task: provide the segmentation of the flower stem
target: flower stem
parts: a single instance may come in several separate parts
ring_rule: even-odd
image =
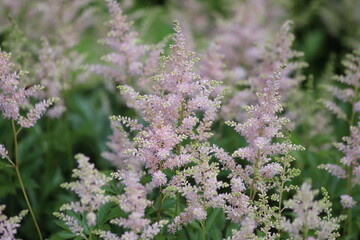
[[[205,220],[203,220],[199,223],[201,224],[202,232],[202,240],[206,240],[206,233],[205,224]]]
[[[161,219],[161,212],[163,201],[164,196],[163,195],[162,190],[162,186],[160,186],[159,191],[160,194],[159,199],[159,205],[157,211],[157,218],[159,222]]]
[[[22,178],[20,172],[19,167],[18,147],[17,136],[19,132],[16,129],[14,120],[12,120],[12,125],[14,140],[14,144],[15,160],[15,164],[14,168],[21,187],[22,192],[27,205],[28,209],[30,212],[32,219],[34,223],[40,240],[44,239],[42,237],[41,231],[35,217],[35,215],[32,208],[25,189]]]
[[[179,210],[180,196],[179,192],[177,192],[176,195],[176,202],[175,211],[175,215],[176,217],[179,213]]]
[[[352,190],[352,182],[353,168],[352,163],[348,168],[348,174],[347,185],[347,193],[350,197],[351,196]],[[347,212],[347,233],[350,234],[352,230],[352,210],[350,207]]]

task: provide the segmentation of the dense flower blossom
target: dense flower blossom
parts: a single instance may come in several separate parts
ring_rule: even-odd
[[[200,78],[200,76],[191,71],[194,64],[197,60],[193,58],[193,52],[188,52],[185,48],[185,40],[178,24],[175,27],[176,32],[173,39],[175,44],[171,46],[172,54],[164,58],[164,63],[161,68],[161,73],[152,78],[154,82],[152,88],[155,93],[146,95],[141,95],[129,86],[121,86],[120,88],[123,95],[126,99],[129,106],[134,108],[139,111],[144,119],[149,125],[145,127],[141,126],[129,119],[122,117],[112,117],[113,120],[117,120],[128,126],[133,130],[140,130],[134,140],[137,145],[136,149],[132,149],[133,154],[137,156],[146,166],[153,173],[168,168],[172,169],[183,165],[191,161],[191,150],[180,146],[185,139],[200,140],[205,140],[211,136],[210,129],[212,123],[216,117],[216,112],[219,106],[220,98],[209,98],[216,85],[214,81]],[[197,112],[202,112],[203,116],[201,119],[196,116]]]
[[[279,80],[283,76],[281,73],[282,69],[278,69],[273,75],[268,78],[265,88],[257,94],[258,100],[258,104],[253,106],[249,106],[245,108],[248,114],[248,118],[244,123],[228,122],[226,123],[231,126],[245,138],[248,145],[237,150],[231,156],[218,147],[214,147],[213,151],[225,169],[231,170],[230,175],[231,193],[226,196],[227,203],[223,208],[229,220],[242,224],[241,229],[246,232],[246,228],[244,220],[251,216],[255,224],[267,237],[267,239],[275,239],[280,236],[271,232],[271,228],[277,225],[274,221],[279,222],[280,220],[276,211],[281,211],[274,208],[270,205],[268,192],[272,188],[276,193],[271,196],[271,200],[278,202],[280,207],[282,202],[281,197],[284,191],[289,191],[291,187],[284,187],[284,184],[299,174],[299,170],[291,168],[291,162],[295,160],[290,154],[291,151],[303,150],[303,147],[291,143],[289,139],[284,133],[288,127],[289,120],[285,117],[278,116],[283,109],[280,99],[279,90]],[[237,157],[246,160],[250,164],[243,166],[235,161]],[[234,239],[246,239],[246,237],[241,238],[241,233],[234,232]],[[250,231],[255,227],[247,229]],[[249,189],[249,196],[246,194]]]
[[[348,195],[343,195],[341,196],[341,200],[340,202],[344,209],[346,209],[354,207],[356,205],[356,201],[354,201],[352,197]]]
[[[4,145],[0,144],[0,155],[1,159],[9,159],[8,152],[6,149]]]
[[[83,56],[75,52],[71,52],[70,54],[66,54],[64,49],[58,45],[51,46],[47,39],[43,39],[42,46],[39,52],[39,62],[35,65],[36,76],[41,85],[45,87],[42,91],[41,96],[48,98],[58,98],[59,100],[51,107],[47,113],[48,116],[52,118],[59,118],[66,110],[64,98],[64,92],[68,91],[74,84],[82,82],[87,78],[88,73],[80,70],[83,63]]]
[[[321,168],[326,170],[333,175],[339,178],[343,179],[348,178],[350,173],[352,184],[360,185],[359,176],[360,161],[359,163],[360,155],[360,151],[359,153],[360,145],[360,121],[357,126],[352,126],[350,129],[351,135],[348,137],[343,137],[343,143],[339,143],[335,144],[339,151],[343,152],[344,156],[340,160],[341,166],[334,164],[325,164],[318,166]],[[347,172],[346,169],[350,167],[352,172]]]
[[[299,150],[303,147],[292,144],[287,140],[283,132],[289,122],[289,120],[285,117],[279,117],[278,115],[283,109],[280,101],[279,90],[279,80],[281,77],[281,72],[279,69],[267,82],[266,86],[262,92],[258,93],[258,104],[254,106],[248,106],[246,109],[248,113],[248,119],[245,123],[227,122],[232,127],[244,137],[248,143],[248,146],[240,148],[233,153],[233,157],[239,157],[246,160],[252,164],[252,166],[261,172],[265,175],[278,173],[282,170],[279,164],[269,163],[275,155],[285,155],[294,150]],[[286,141],[278,142],[273,142],[274,138],[279,139],[283,138]],[[249,176],[244,175],[244,180],[248,182]]]
[[[176,217],[169,226],[169,230],[173,232],[180,228],[182,224],[187,224],[194,220],[203,221],[206,217],[206,210],[210,207],[218,207],[224,204],[224,196],[218,194],[217,190],[225,186],[223,182],[216,180],[219,169],[218,164],[210,163],[212,148],[204,143],[211,135],[210,130],[220,104],[220,97],[213,93],[218,84],[213,79],[202,78],[192,70],[197,59],[193,58],[194,53],[187,51],[185,39],[178,23],[175,24],[174,44],[170,46],[171,54],[163,57],[163,63],[160,68],[160,73],[152,78],[152,94],[142,95],[129,86],[121,86],[120,89],[129,106],[138,110],[147,124],[143,126],[133,120],[123,117],[112,117],[113,120],[117,120],[136,133],[133,147],[125,141],[111,141],[121,154],[132,155],[133,161],[143,163],[153,178],[147,186],[148,192],[157,186],[166,194],[174,195],[179,193],[186,199],[187,205],[186,209]],[[183,168],[169,182],[163,171],[167,169],[173,170]],[[121,129],[114,136],[121,134],[120,139],[127,136],[121,133]],[[187,178],[194,178],[195,183],[190,183]],[[124,150],[125,142],[129,149]],[[195,166],[186,166],[190,163]],[[116,156],[124,159],[124,156]],[[112,151],[117,150],[113,147]]]
[[[172,178],[166,191],[167,192],[179,192],[186,200],[187,206],[180,215],[176,216],[173,222],[168,226],[171,233],[181,228],[181,224],[186,224],[196,220],[200,221],[200,222],[205,220],[207,216],[206,209],[211,208],[219,208],[225,205],[226,194],[218,194],[218,190],[229,185],[221,181],[217,180],[219,169],[218,163],[210,163],[212,148],[209,144],[203,144],[195,147],[197,147],[192,151],[198,154],[192,157],[194,157],[193,163],[197,165],[186,168],[182,171],[178,171],[176,175]],[[193,178],[196,184],[191,183],[188,179]]]
[[[232,119],[241,120],[246,119],[243,114],[237,114],[236,108],[237,109],[244,105],[250,105],[256,103],[257,99],[255,93],[261,91],[265,87],[269,75],[270,75],[283,65],[287,66],[282,72],[278,82],[279,86],[279,92],[283,97],[283,99],[287,99],[287,97],[294,94],[296,89],[304,78],[300,71],[308,65],[301,60],[303,53],[293,50],[292,48],[294,37],[291,31],[291,22],[287,21],[283,25],[278,33],[272,41],[258,45],[259,56],[257,56],[257,61],[262,62],[258,67],[250,68],[246,73],[242,71],[238,73],[235,80],[228,79],[225,83],[231,87],[234,85],[239,85],[243,81],[242,85],[248,86],[248,88],[233,92],[231,97],[228,101],[222,108],[221,113],[224,118],[228,120]],[[231,73],[226,76],[231,76]],[[283,101],[284,103],[289,101]]]
[[[49,39],[57,42],[62,49],[69,49],[76,45],[84,31],[94,24],[96,18],[94,14],[95,9],[90,5],[95,1],[91,0],[49,0],[45,1],[35,1],[31,9],[28,13],[28,18],[34,20],[29,23],[25,23],[26,32],[35,39],[39,39],[40,35]],[[35,29],[33,25],[35,23],[38,25]]]
[[[26,81],[22,81],[23,73],[18,73],[13,70],[14,66],[10,61],[10,55],[4,52],[0,51],[0,110],[2,114],[5,119],[10,119],[16,121],[21,127],[28,128],[34,126],[37,120],[39,120],[45,112],[49,106],[51,106],[56,99],[43,100],[33,106],[29,103],[29,97],[34,96],[43,88],[37,85],[33,86],[27,86]],[[20,109],[28,109],[26,116],[20,115]]]
[[[22,210],[18,216],[16,216],[8,218],[3,212],[5,208],[5,205],[0,205],[0,240],[16,240],[15,236],[17,232],[17,228],[20,226],[20,222],[25,215],[27,214],[27,210]]]
[[[148,78],[154,74],[158,65],[158,61],[162,48],[162,44],[155,46],[143,44],[139,43],[138,37],[138,33],[132,30],[132,22],[128,21],[122,10],[117,2],[113,0],[107,0],[107,5],[112,19],[109,21],[110,31],[107,38],[103,39],[101,43],[113,49],[113,52],[104,56],[103,60],[111,64],[113,66],[99,65],[90,66],[90,70],[101,75],[105,76],[106,79],[110,79],[118,83],[132,83],[141,88],[147,89]],[[108,84],[112,87],[114,84]]]
[[[335,239],[340,235],[336,232],[340,227],[337,219],[331,216],[331,204],[326,193],[324,198],[320,200],[315,200],[315,196],[318,194],[318,190],[311,190],[311,184],[304,182],[293,198],[284,202],[285,208],[292,209],[295,214],[296,214],[296,218],[292,222],[288,219],[283,218],[281,225],[284,231],[288,232],[290,236],[296,239],[303,239],[303,236],[308,236],[311,230],[316,230],[317,239]],[[321,217],[321,212],[325,212],[326,216]]]
[[[164,220],[151,224],[151,221],[145,217],[145,210],[153,203],[145,197],[147,193],[145,187],[140,182],[143,173],[139,170],[131,167],[131,162],[126,170],[120,170],[112,175],[113,177],[118,180],[124,185],[124,193],[116,197],[116,201],[119,204],[120,208],[128,214],[127,218],[116,218],[111,220],[111,223],[122,227],[128,230],[119,238],[116,235],[109,232],[103,231],[98,232],[98,235],[104,239],[110,240],[112,239],[152,239],[159,233],[161,229],[168,221]]]
[[[109,138],[107,145],[110,151],[105,151],[107,152],[102,153],[102,157],[111,162],[115,166],[119,169],[124,169],[131,161],[133,167],[136,162],[133,156],[129,155],[125,151],[130,149],[134,147],[132,143],[129,138],[129,134],[123,129],[122,125],[115,121],[111,121],[112,134]],[[140,164],[142,163],[137,163]]]
[[[220,44],[221,52],[225,55],[226,61],[229,65],[231,69],[238,67],[242,67],[246,70],[254,66],[261,55],[261,52],[257,45],[263,45],[269,38],[271,30],[276,28],[278,23],[270,20],[277,20],[280,18],[271,18],[269,15],[273,14],[279,6],[270,1],[259,0],[233,5],[231,10],[234,12],[234,17],[228,21],[224,21],[219,24],[217,32],[217,40]]]
[[[346,103],[351,104],[352,111],[355,115],[358,111],[360,102],[358,98],[359,93],[357,89],[360,87],[360,69],[359,71],[360,63],[360,51],[355,51],[351,54],[347,54],[343,62],[343,66],[345,67],[345,75],[338,75],[333,78],[337,81],[341,83],[346,86],[342,88],[331,86],[327,87],[337,101],[340,101]],[[333,113],[339,118],[348,121],[351,126],[355,123],[349,121],[353,121],[356,119],[351,119],[351,116],[347,115],[343,109],[334,101],[326,99],[323,99],[322,101],[325,107]]]
[[[65,183],[61,185],[64,189],[69,189],[76,193],[80,199],[79,201],[68,203],[61,206],[60,211],[71,211],[80,214],[86,213],[85,217],[89,226],[95,225],[96,221],[96,217],[95,213],[101,206],[110,201],[110,196],[105,195],[105,191],[103,188],[111,179],[94,168],[94,164],[89,163],[89,158],[81,154],[77,154],[75,157],[78,163],[78,168],[73,170],[73,177],[79,179],[70,183]],[[73,216],[61,212],[54,214],[65,223],[76,236],[83,236],[83,227],[79,221]]]

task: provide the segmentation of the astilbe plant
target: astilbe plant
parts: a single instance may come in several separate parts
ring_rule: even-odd
[[[351,209],[356,203],[352,198],[352,192],[354,185],[359,185],[360,168],[359,165],[360,127],[360,123],[358,120],[360,109],[360,58],[360,52],[355,50],[353,54],[348,54],[343,62],[345,69],[345,75],[335,76],[335,80],[347,86],[343,88],[333,86],[328,88],[339,102],[349,105],[351,109],[348,114],[343,110],[342,105],[338,105],[335,101],[327,100],[322,100],[323,104],[340,119],[346,121],[349,127],[350,136],[346,137],[343,137],[344,143],[336,143],[335,145],[339,151],[343,152],[344,157],[340,159],[340,164],[325,164],[318,166],[321,168],[326,170],[333,175],[341,179],[346,179],[347,183],[347,194],[341,196],[341,203],[348,213],[347,220],[347,230],[350,234],[352,226],[352,213]]]
[[[24,210],[20,212],[18,216],[16,216],[8,218],[4,213],[5,205],[0,205],[0,240],[16,240],[17,229],[20,225],[20,223],[23,217],[27,214],[27,210]]]
[[[73,170],[73,177],[79,179],[74,182],[61,184],[63,188],[72,190],[79,197],[78,201],[67,203],[61,206],[60,211],[53,214],[66,225],[65,230],[67,235],[82,239],[93,239],[96,235],[105,240],[130,239],[152,239],[156,236],[167,221],[163,220],[152,224],[150,220],[145,217],[145,210],[153,203],[147,199],[146,188],[140,183],[143,173],[139,164],[129,162],[127,167],[113,174],[109,177],[95,169],[94,164],[90,163],[89,158],[81,154],[75,156],[78,163],[78,168]],[[111,180],[116,180],[116,186],[124,189],[117,194],[107,192],[105,188],[109,186]],[[124,230],[121,234],[112,232],[111,230],[104,230],[104,225],[109,223],[122,227]],[[121,215],[122,211],[126,215]]]
[[[298,87],[304,78],[302,74],[302,69],[308,65],[302,60],[303,53],[292,49],[294,40],[294,36],[291,31],[292,21],[287,21],[282,26],[279,32],[273,38],[273,40],[256,45],[256,48],[259,53],[256,59],[261,63],[256,67],[250,68],[243,72],[240,76],[236,76],[236,81],[231,81],[231,78],[232,73],[227,73],[226,78],[230,78],[225,81],[228,86],[232,91],[229,98],[221,109],[221,115],[226,120],[230,120],[234,119],[238,121],[244,120],[246,116],[237,110],[242,106],[254,104],[257,102],[256,93],[262,90],[266,84],[268,76],[281,66],[285,64],[286,68],[282,71],[282,75],[279,81],[279,91],[283,98],[281,103],[284,105],[290,105],[289,101],[293,101],[289,96],[299,95]],[[237,91],[239,83],[243,89]]]
[[[14,148],[13,159],[10,158],[4,146],[0,144],[1,159],[5,159],[9,167],[13,167],[16,173],[18,179],[26,202],[36,227],[40,239],[42,239],[40,229],[38,225],[24,186],[20,172],[19,167],[18,142],[18,135],[23,128],[28,128],[34,126],[35,124],[42,116],[46,112],[47,108],[53,104],[56,99],[44,99],[34,105],[31,104],[30,97],[35,96],[43,87],[39,85],[34,86],[26,84],[24,71],[19,73],[14,70],[14,65],[10,61],[10,55],[0,50],[0,110],[4,119],[7,119],[11,120],[14,143]],[[17,123],[21,127],[17,128]],[[25,110],[26,114],[23,113]]]
[[[73,170],[72,177],[77,178],[75,182],[61,184],[64,189],[69,189],[75,193],[81,200],[62,205],[59,212],[55,212],[54,215],[64,222],[68,227],[71,233],[73,233],[74,237],[80,237],[83,239],[91,239],[92,231],[97,222],[97,212],[103,205],[110,201],[110,196],[107,196],[103,187],[112,179],[104,174],[95,169],[94,164],[90,163],[89,158],[81,154],[75,156],[78,163],[78,168]]]
[[[100,42],[113,50],[113,52],[106,55],[102,58],[109,65],[93,65],[89,66],[90,70],[98,74],[103,76],[108,80],[113,80],[108,84],[111,90],[114,84],[115,83],[121,83],[132,84],[141,89],[149,90],[148,87],[148,80],[155,72],[158,66],[158,61],[162,48],[162,42],[158,45],[150,45],[141,43],[137,32],[133,28],[133,22],[129,21],[117,2],[113,0],[107,0],[106,2],[110,13],[111,19],[109,22],[110,30],[107,37]]]
[[[38,53],[39,61],[35,66],[35,75],[41,85],[45,87],[41,93],[40,96],[44,98],[58,98],[59,100],[49,110],[46,115],[52,118],[60,118],[65,112],[67,108],[66,105],[68,91],[75,86],[85,81],[88,76],[88,72],[82,70],[84,56],[74,51],[68,52],[64,50],[56,42],[52,46],[46,38],[43,38],[41,48]]]
[[[0,100],[0,109],[4,118],[9,119],[18,124],[23,128],[28,128],[34,126],[37,120],[39,120],[45,112],[47,108],[53,104],[54,99],[44,100],[41,101],[34,106],[31,105],[29,98],[35,96],[39,90],[41,90],[43,87],[39,85],[32,86],[28,86],[26,81],[24,81],[25,77],[25,73],[23,72],[18,73],[13,70],[14,65],[10,61],[10,54],[5,53],[7,52],[0,51],[0,81],[1,85]],[[19,113],[23,109],[28,110],[25,116]]]
[[[265,88],[257,94],[258,98],[258,105],[245,107],[248,114],[248,118],[244,123],[230,122],[226,123],[231,126],[246,139],[248,145],[237,150],[230,156],[221,150],[215,149],[216,154],[226,169],[231,170],[231,184],[233,190],[229,198],[229,206],[225,210],[228,214],[228,218],[233,221],[238,223],[252,221],[252,225],[264,233],[267,239],[273,239],[280,237],[280,233],[275,234],[270,231],[273,229],[278,229],[283,209],[283,193],[296,187],[288,184],[291,179],[299,174],[299,170],[292,168],[291,162],[295,160],[291,155],[291,151],[296,151],[304,149],[300,146],[292,143],[285,132],[288,126],[289,120],[285,117],[278,116],[283,109],[280,99],[279,90],[279,81],[281,77],[281,69],[278,69],[267,81]],[[245,233],[234,233],[234,239],[246,239],[246,237],[253,237],[253,231],[248,229],[243,230],[250,236],[244,236]],[[242,159],[248,162],[244,167],[236,162],[233,157]],[[236,238],[242,234],[245,238]]]
[[[83,70],[84,60],[84,55],[79,53],[74,47],[79,43],[81,37],[90,26],[95,26],[96,17],[94,14],[94,8],[90,7],[93,1],[91,0],[61,0],[57,1],[51,0],[36,0],[26,3],[15,0],[13,6],[7,2],[0,3],[0,8],[4,7],[12,19],[18,18],[22,19],[21,14],[24,14],[27,21],[18,21],[14,22],[7,28],[12,40],[5,40],[3,45],[10,49],[21,64],[29,73],[32,78],[31,84],[35,85],[40,84],[45,87],[42,92],[41,97],[45,98],[57,98],[62,99],[56,103],[47,114],[51,118],[60,118],[66,110],[66,94],[69,89],[82,82],[88,77],[88,72]]]
[[[138,162],[145,167],[147,173],[151,175],[152,179],[147,185],[148,192],[159,187],[159,194],[156,213],[159,221],[162,217],[162,206],[165,196],[176,196],[175,217],[173,221],[169,226],[169,231],[174,232],[180,228],[182,224],[186,224],[196,220],[201,221],[204,230],[204,222],[206,218],[206,210],[211,207],[217,208],[224,203],[223,197],[217,193],[218,189],[226,185],[216,178],[219,171],[218,163],[210,163],[212,148],[206,143],[211,134],[210,129],[220,105],[221,96],[211,97],[212,93],[216,87],[217,81],[202,78],[192,70],[197,59],[193,57],[194,53],[186,50],[186,44],[179,23],[175,22],[174,44],[170,46],[171,53],[167,56],[163,56],[158,75],[152,77],[152,94],[142,95],[129,86],[124,85],[119,87],[129,106],[137,110],[147,124],[140,124],[135,120],[121,116],[115,116],[111,119],[121,123],[135,134],[132,148],[122,150],[122,153],[131,154],[133,160]],[[180,201],[184,197],[186,201],[186,208],[180,213]],[[168,174],[176,170],[176,174],[168,181]],[[121,141],[119,147],[128,145],[125,141]],[[190,177],[195,182],[189,182]]]
[[[334,218],[331,213],[332,207],[329,197],[325,189],[322,189],[323,199],[319,200],[315,199],[319,191],[317,190],[311,190],[311,184],[308,182],[304,182],[292,199],[284,201],[284,207],[287,209],[292,209],[296,217],[292,222],[284,217],[283,218],[280,224],[282,230],[288,233],[292,239],[309,239],[327,240],[336,239],[340,236],[337,231],[340,227],[338,218]]]

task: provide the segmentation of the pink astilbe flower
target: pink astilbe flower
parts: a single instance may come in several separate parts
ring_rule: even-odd
[[[302,147],[289,142],[283,132],[289,122],[289,120],[285,117],[279,117],[278,115],[283,109],[280,101],[279,90],[279,80],[281,76],[281,71],[278,70],[267,82],[266,86],[263,91],[257,94],[259,103],[254,106],[249,106],[245,108],[248,113],[248,119],[245,123],[227,122],[227,124],[234,127],[237,132],[244,136],[249,145],[245,147],[240,148],[233,153],[233,157],[239,157],[248,160],[256,170],[264,173],[267,172],[279,173],[282,167],[277,164],[268,165],[274,155],[285,155],[295,150],[301,150]],[[285,139],[285,141],[279,142],[273,142],[274,139]],[[244,180],[249,179],[249,176],[243,176]]]
[[[216,32],[217,42],[219,42],[221,50],[225,57],[226,62],[230,67],[232,69],[240,66],[246,70],[247,70],[256,64],[258,60],[261,56],[261,52],[257,45],[263,45],[269,37],[271,30],[274,30],[278,23],[270,20],[278,20],[278,18],[271,18],[270,16],[275,8],[279,7],[279,6],[270,1],[258,0],[243,2],[231,6],[234,13],[234,17],[228,21],[224,21],[220,23]]]
[[[327,170],[330,173],[338,178],[345,179],[349,177],[349,173],[352,177],[352,184],[360,185],[360,180],[359,182],[360,174],[359,176],[360,162],[359,163],[360,156],[360,122],[358,122],[357,126],[350,126],[350,137],[343,137],[344,142],[335,144],[339,151],[343,152],[344,156],[340,160],[341,165],[331,164],[324,164],[319,166],[319,168]],[[349,172],[345,170],[349,168],[351,169]]]
[[[148,81],[149,77],[153,75],[157,68],[160,54],[162,50],[162,44],[155,46],[143,44],[139,43],[138,34],[132,28],[133,23],[127,20],[127,17],[123,14],[122,10],[117,2],[113,0],[106,0],[111,17],[109,24],[111,29],[107,38],[103,39],[101,43],[111,48],[114,52],[104,56],[103,60],[111,64],[111,66],[99,65],[90,66],[90,70],[98,74],[105,76],[106,79],[110,79],[118,83],[134,83],[138,87],[145,89],[147,89]],[[111,88],[114,84],[110,84]]]
[[[354,201],[352,197],[348,195],[341,195],[341,199],[340,202],[342,206],[344,209],[348,209],[354,207],[356,205],[356,201]]]
[[[160,68],[160,73],[152,78],[152,94],[142,95],[129,86],[121,86],[120,89],[128,105],[138,111],[146,122],[144,125],[139,125],[138,122],[125,117],[111,117],[135,132],[134,147],[119,151],[133,157],[133,161],[143,164],[147,172],[152,175],[152,180],[146,187],[148,191],[158,186],[161,195],[168,194],[174,196],[177,192],[185,198],[187,205],[186,209],[174,219],[169,228],[173,233],[183,225],[195,220],[202,221],[206,219],[206,210],[211,207],[219,207],[225,203],[224,196],[218,194],[218,190],[226,185],[217,179],[219,168],[217,163],[210,163],[212,148],[205,143],[211,135],[211,126],[216,117],[221,97],[213,93],[217,85],[216,81],[201,77],[192,70],[197,59],[193,57],[194,53],[186,50],[186,44],[179,23],[175,22],[174,44],[170,46],[171,54],[163,57],[163,63]],[[182,168],[172,179],[167,179],[164,170],[172,171]],[[187,177],[195,179],[195,183],[188,182]],[[117,143],[117,147],[123,149],[122,143]],[[131,164],[127,169],[132,169]],[[158,208],[158,214],[162,210]]]
[[[301,73],[302,69],[308,65],[305,62],[301,60],[304,55],[303,53],[292,49],[295,38],[291,31],[292,21],[287,21],[282,26],[280,30],[275,37],[273,41],[263,46],[261,59],[261,63],[255,71],[255,77],[251,77],[249,84],[257,91],[259,91],[265,87],[268,76],[273,73],[277,69],[283,65],[287,66],[282,72],[282,76],[279,80],[279,93],[285,97],[288,91],[299,85],[305,78]]]
[[[0,51],[0,110],[2,114],[5,119],[10,119],[15,121],[22,127],[27,128],[31,127],[35,125],[36,121],[40,119],[47,109],[50,106],[57,100],[55,99],[43,100],[34,106],[31,105],[29,101],[29,97],[33,96],[43,88],[40,86],[33,86],[27,87],[26,82],[21,80],[20,78],[23,77],[23,73],[18,73],[13,70],[14,66],[10,61],[10,55],[4,52]],[[20,115],[20,109],[29,109],[27,114],[24,116]]]
[[[60,211],[71,211],[80,214],[85,214],[85,218],[87,221],[88,226],[93,226],[96,222],[96,212],[101,206],[110,201],[110,196],[105,195],[105,190],[102,188],[112,179],[94,168],[94,164],[90,163],[88,158],[81,154],[77,154],[75,157],[78,163],[78,168],[73,170],[72,176],[79,179],[77,181],[62,184],[61,187],[68,189],[76,193],[80,200],[75,202],[68,203],[61,206]],[[71,231],[77,236],[81,236],[83,233],[81,223],[77,219],[72,216],[67,215],[63,213],[56,213],[54,214],[68,225]]]
[[[133,168],[129,163],[127,170],[120,170],[112,175],[113,177],[118,180],[124,185],[124,193],[116,197],[116,201],[122,210],[129,214],[127,218],[117,218],[110,220],[111,223],[127,229],[127,231],[119,238],[114,234],[104,231],[99,231],[98,235],[104,239],[110,240],[113,239],[153,239],[167,222],[166,219],[152,224],[150,220],[145,217],[145,210],[153,203],[146,198],[147,191],[140,181],[143,174],[141,170]]]
[[[256,67],[250,68],[245,74],[244,70],[237,74],[236,79],[232,80],[227,78],[226,85],[233,90],[232,96],[224,106],[221,111],[222,116],[227,120],[234,119],[239,121],[246,118],[243,114],[236,115],[237,111],[241,106],[255,104],[257,99],[254,93],[261,91],[266,85],[269,76],[284,64],[286,67],[282,72],[278,82],[279,86],[278,90],[284,99],[294,95],[297,88],[304,78],[300,71],[308,65],[301,60],[303,53],[293,50],[292,47],[294,39],[294,36],[291,32],[291,22],[287,21],[283,25],[278,33],[273,40],[267,43],[263,43],[258,46],[259,55],[256,60],[262,63]],[[243,81],[242,85],[249,87],[239,91],[234,91],[235,87]],[[289,102],[283,100],[284,103]]]
[[[343,65],[345,68],[345,75],[338,75],[333,78],[337,81],[341,83],[346,86],[342,88],[331,86],[326,87],[332,94],[336,100],[334,101],[326,99],[322,100],[324,106],[338,117],[338,118],[346,120],[350,125],[353,125],[355,119],[349,114],[348,116],[345,112],[336,102],[337,101],[346,103],[351,105],[352,111],[354,115],[359,112],[359,107],[358,107],[360,103],[359,98],[359,91],[356,90],[360,88],[360,50],[354,52],[351,54],[347,54],[343,61]]]
[[[303,235],[308,236],[311,230],[316,230],[316,239],[320,240],[335,239],[339,237],[338,230],[340,226],[337,219],[331,216],[331,203],[328,198],[326,191],[323,199],[317,201],[315,198],[319,191],[317,190],[311,190],[311,184],[306,182],[302,184],[301,188],[297,192],[293,198],[284,202],[285,208],[291,209],[296,214],[296,218],[292,221],[288,219],[283,218],[281,224],[282,229],[295,239],[303,239]],[[322,212],[326,213],[324,217],[321,217]]]
[[[196,147],[193,152],[199,153],[193,156],[193,161],[196,165],[177,172],[177,173],[171,180],[166,190],[169,193],[173,192],[174,193],[179,192],[186,200],[187,206],[173,221],[168,227],[170,232],[176,232],[176,230],[181,229],[181,225],[189,223],[195,220],[202,222],[202,221],[206,220],[207,216],[206,210],[209,208],[222,208],[225,204],[226,194],[218,194],[218,190],[229,185],[221,181],[217,180],[217,176],[220,170],[218,164],[214,162],[210,163],[212,148],[211,146],[205,143]],[[188,179],[193,178],[196,184],[190,183]]]
[[[36,1],[28,12],[28,19],[32,19],[31,24],[26,24],[26,29],[29,35],[38,39],[43,36],[51,40],[55,40],[63,49],[69,49],[76,45],[79,41],[84,31],[94,24],[96,17],[94,13],[95,9],[90,5],[95,1],[91,0],[47,0],[45,1]],[[39,25],[35,28],[33,27],[34,22]]]
[[[171,55],[164,57],[164,63],[161,68],[161,73],[152,78],[154,82],[152,88],[155,93],[147,95],[141,95],[129,86],[121,86],[120,88],[123,95],[126,99],[129,106],[134,108],[139,111],[144,119],[149,125],[144,127],[129,119],[122,117],[113,117],[111,118],[129,126],[131,131],[138,130],[135,140],[136,148],[131,150],[134,155],[144,163],[151,173],[169,168],[171,169],[182,166],[191,161],[191,149],[180,146],[183,141],[187,139],[203,141],[211,136],[210,130],[212,123],[216,117],[216,113],[220,103],[220,97],[209,98],[216,85],[214,81],[203,79],[198,75],[192,71],[193,65],[198,60],[193,58],[193,52],[188,52],[185,48],[185,41],[178,23],[175,27],[176,32],[173,39],[175,43],[170,47],[172,51]],[[200,119],[196,114],[201,111],[203,117]]]
[[[214,153],[223,166],[223,168],[231,171],[229,176],[232,191],[227,195],[227,204],[223,208],[229,220],[237,223],[244,224],[243,220],[250,216],[255,222],[257,229],[261,230],[267,237],[267,239],[274,239],[280,236],[271,232],[271,228],[276,228],[276,224],[273,220],[280,221],[279,216],[270,204],[269,190],[274,190],[276,193],[271,196],[271,200],[277,202],[281,206],[283,192],[291,190],[290,186],[285,187],[285,183],[290,181],[291,179],[299,174],[299,170],[291,168],[291,163],[295,159],[290,155],[291,151],[296,151],[304,149],[301,146],[293,144],[284,133],[288,127],[289,120],[285,117],[278,116],[283,109],[280,99],[279,90],[279,81],[282,76],[281,71],[283,69],[278,69],[268,80],[265,87],[261,92],[257,93],[258,101],[257,105],[245,107],[249,117],[244,123],[228,122],[226,123],[231,126],[246,139],[248,145],[237,150],[231,156],[223,150],[216,147],[213,148]],[[239,158],[247,161],[249,164],[244,166],[236,162],[234,158]],[[242,239],[236,232],[233,239]]]
[[[109,142],[108,140],[107,145],[110,151],[104,152],[102,153],[102,157],[109,161],[115,166],[119,169],[124,169],[131,162],[133,166],[136,162],[136,159],[132,156],[126,153],[125,151],[131,149],[132,149],[134,144],[130,141],[129,136],[129,134],[123,129],[122,125],[117,122],[111,121],[111,126],[113,134],[109,137]]]
[[[17,233],[17,228],[20,227],[20,223],[23,217],[27,214],[27,210],[22,210],[18,216],[16,216],[8,218],[3,212],[5,208],[5,205],[0,205],[0,240],[16,240],[15,236]]]

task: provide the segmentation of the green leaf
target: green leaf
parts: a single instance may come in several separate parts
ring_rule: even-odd
[[[63,239],[73,239],[77,236],[72,233],[68,231],[61,231],[58,233],[56,234]]]
[[[222,211],[220,210],[222,209],[216,209],[212,211],[212,212],[206,221],[206,231],[209,232],[212,228],[215,222],[220,215]]]

